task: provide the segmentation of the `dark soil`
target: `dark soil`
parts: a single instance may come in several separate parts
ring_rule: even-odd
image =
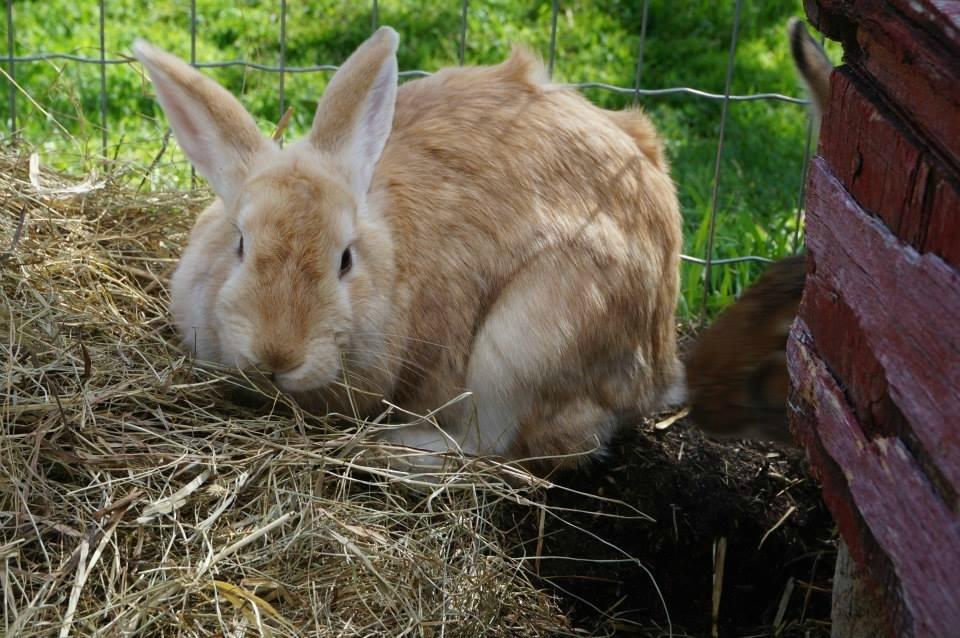
[[[819,486],[808,476],[802,451],[753,443],[710,441],[683,420],[660,432],[650,424],[623,432],[613,443],[609,457],[584,470],[554,478],[564,489],[549,489],[544,497],[553,510],[541,518],[540,510],[515,508],[507,513],[511,537],[518,539],[515,553],[529,558],[527,562],[547,587],[552,589],[576,626],[600,635],[668,636],[705,636],[711,636],[715,547],[726,538],[717,636],[829,637],[830,589],[836,553],[833,523],[820,497]],[[638,518],[633,507],[655,520]]]

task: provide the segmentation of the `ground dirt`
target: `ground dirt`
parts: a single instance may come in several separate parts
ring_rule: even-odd
[[[836,554],[834,528],[815,481],[809,476],[802,451],[758,443],[716,442],[705,438],[695,427],[682,420],[661,431],[650,424],[625,429],[612,445],[608,457],[584,470],[554,478],[570,491],[551,489],[543,496],[552,509],[545,515],[519,507],[506,512],[509,536],[518,542],[514,552],[525,557],[546,587],[553,589],[575,625],[592,634],[655,636],[829,636],[830,588]],[[716,629],[712,620],[716,548],[723,538],[726,544]],[[638,518],[632,507],[654,519]]]

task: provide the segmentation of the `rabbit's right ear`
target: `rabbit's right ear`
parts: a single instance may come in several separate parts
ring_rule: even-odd
[[[309,137],[310,143],[317,149],[334,157],[349,174],[354,195],[362,199],[369,188],[375,165],[379,159],[391,131],[397,91],[398,71],[396,53],[399,37],[391,27],[381,27],[350,56],[334,75],[319,103]]]
[[[208,180],[216,194],[225,199],[231,198],[247,174],[252,157],[271,144],[259,130],[253,118],[227,90],[180,59],[151,45],[139,38],[133,45],[134,56],[145,66],[152,81],[159,101],[180,146],[200,174]]]

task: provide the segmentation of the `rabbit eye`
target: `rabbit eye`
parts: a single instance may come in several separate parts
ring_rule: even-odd
[[[244,251],[244,245],[243,236],[241,235],[239,239],[239,241],[237,249],[237,253],[238,257],[242,260],[243,259]]]
[[[352,259],[351,248],[348,246],[342,254],[340,264],[339,275],[341,278],[349,272],[352,267]]]

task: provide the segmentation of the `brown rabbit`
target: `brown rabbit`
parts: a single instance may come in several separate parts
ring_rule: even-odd
[[[397,32],[384,26],[338,69],[319,103],[312,128],[304,138],[281,149],[257,129],[253,119],[229,92],[179,59],[140,40],[133,50],[147,69],[178,143],[219,197],[198,219],[171,283],[171,310],[185,344],[201,359],[271,374],[277,386],[311,409],[373,417],[384,411],[383,399],[426,418],[388,431],[387,439],[432,453],[451,450],[516,459],[569,455],[602,448],[624,413],[651,411],[677,399],[683,383],[673,322],[678,291],[682,219],[661,142],[649,120],[639,111],[612,112],[597,108],[573,90],[549,83],[540,63],[521,49],[497,66],[449,68],[397,88]]]
[[[805,280],[805,257],[793,256],[776,262],[699,336],[685,363],[692,420],[705,432],[717,438],[746,438],[791,442],[786,413],[786,402],[789,384],[785,353],[787,338],[802,296]],[[808,33],[801,21],[792,18],[788,24],[788,32],[795,65],[812,98],[814,116],[819,119],[829,90],[829,77],[833,67],[822,48]]]

